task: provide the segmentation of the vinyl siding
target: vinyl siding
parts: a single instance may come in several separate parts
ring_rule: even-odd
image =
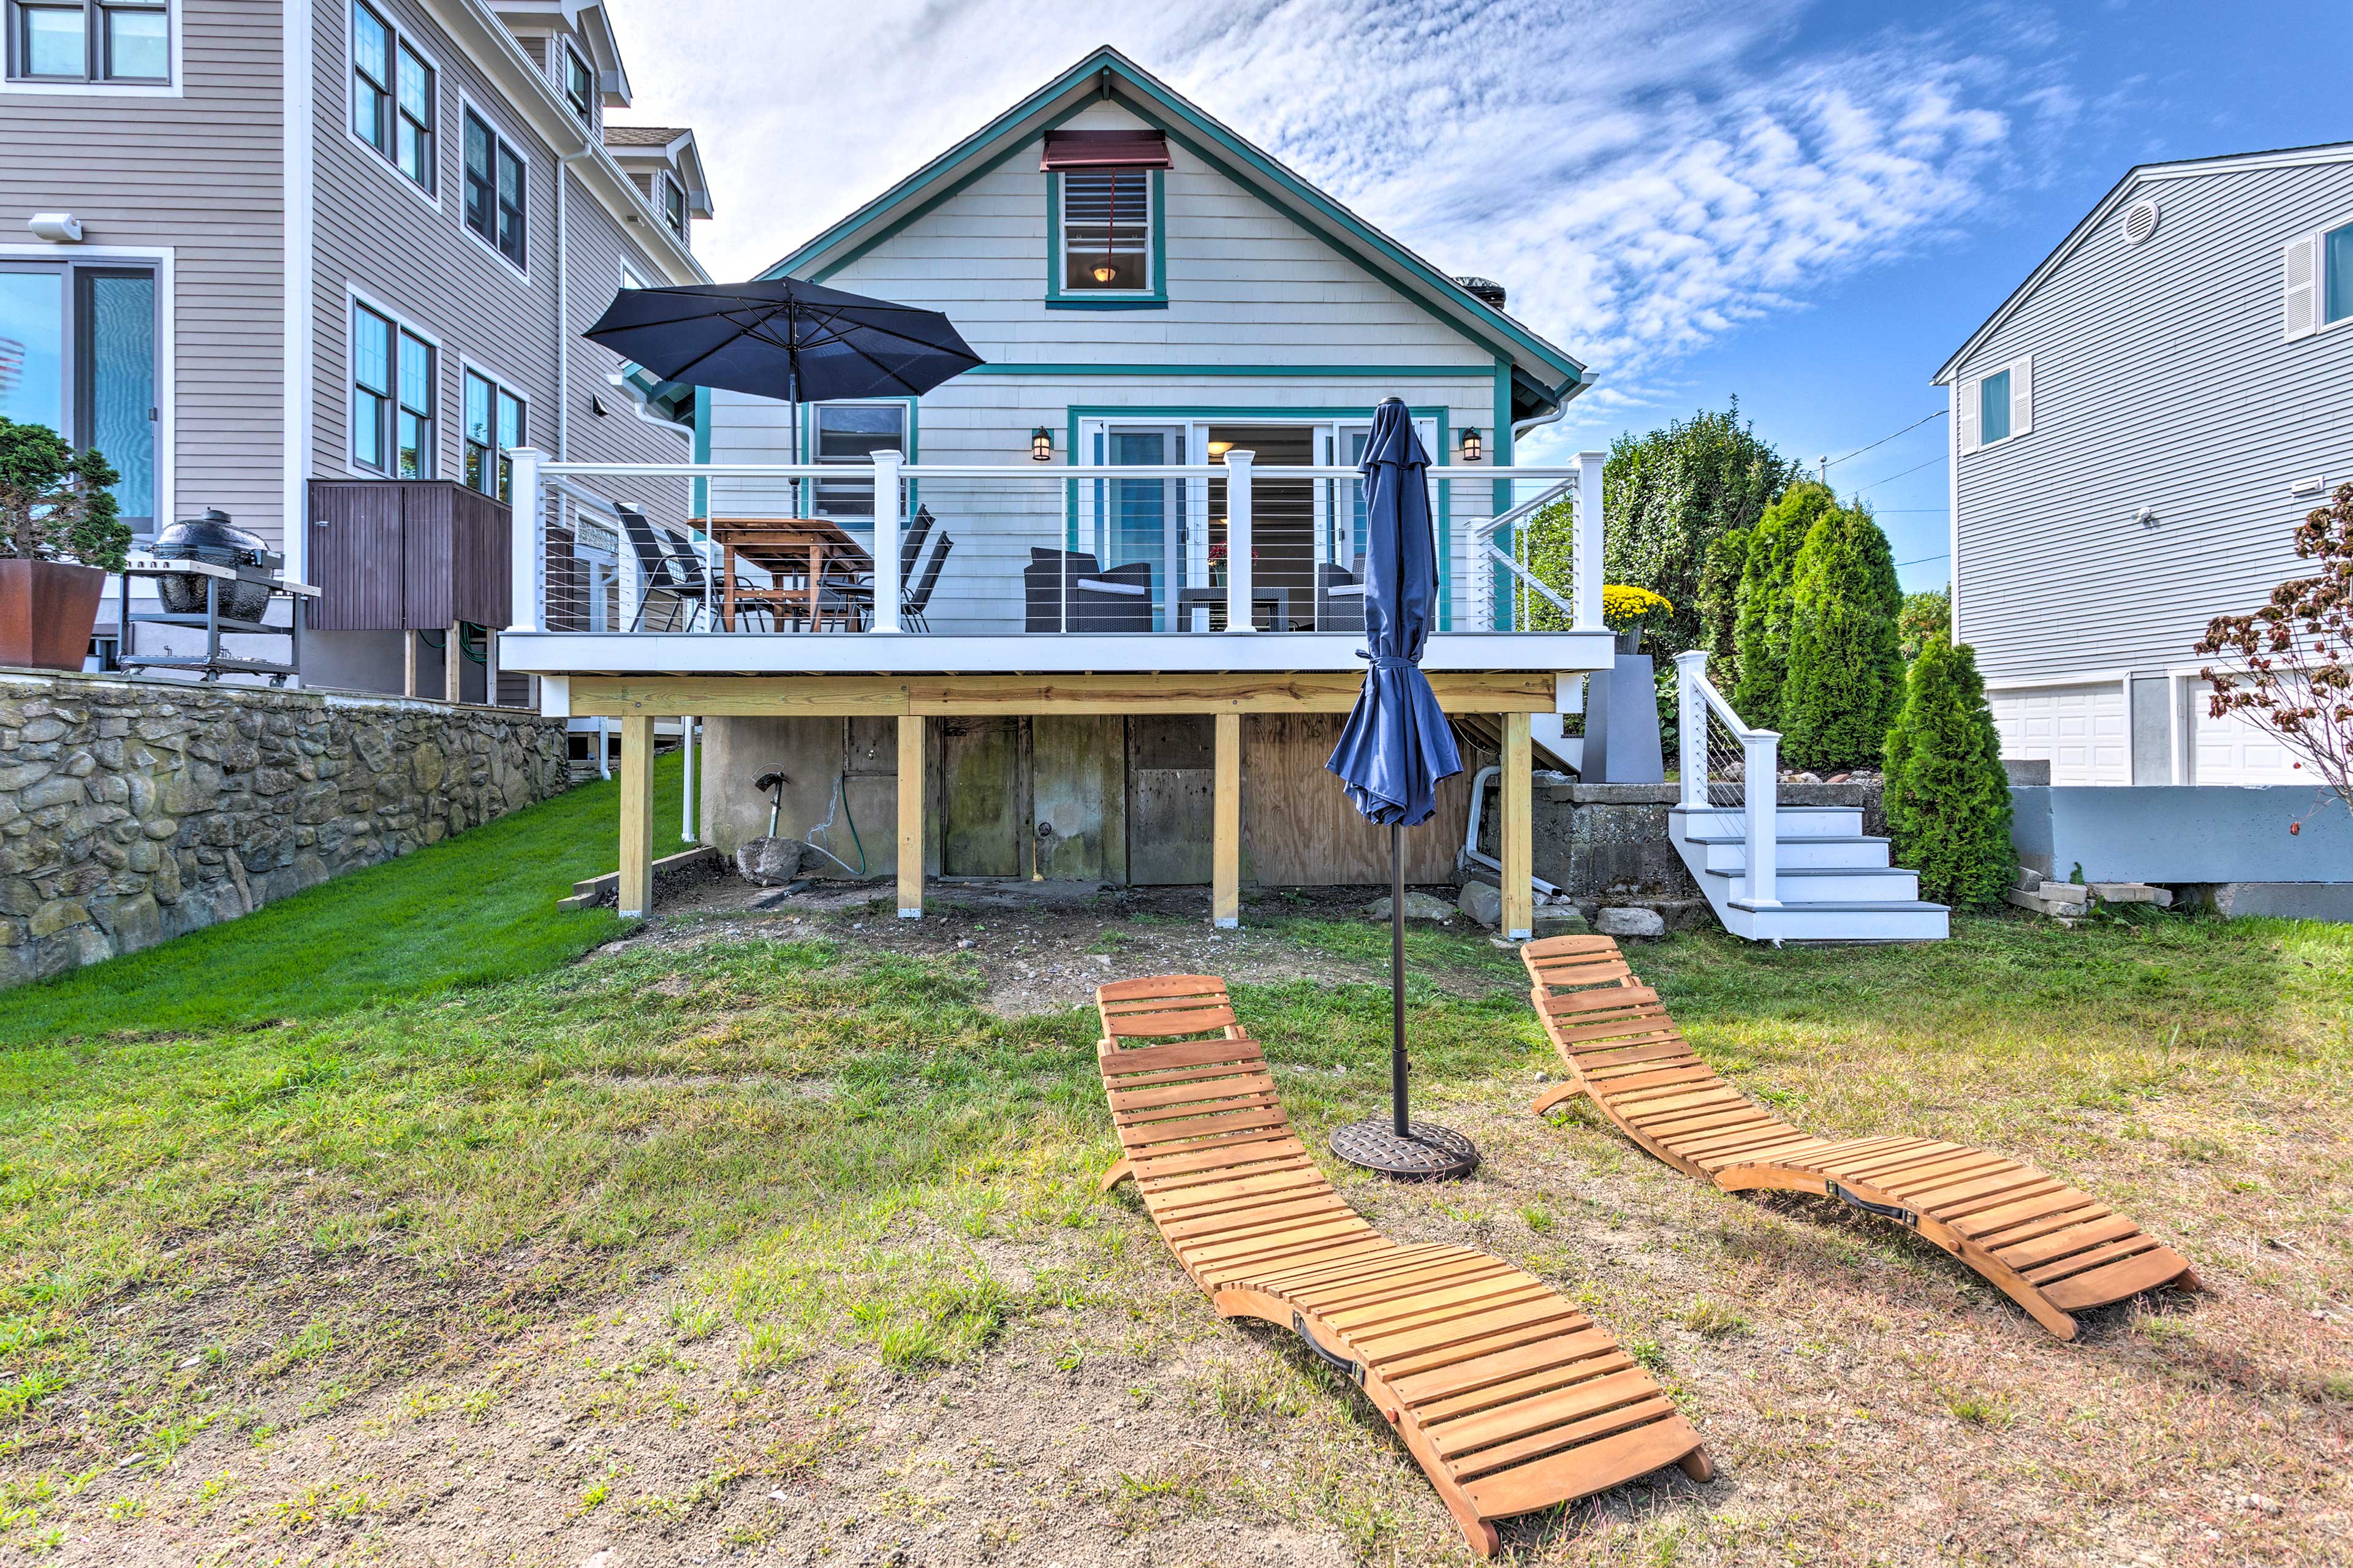
[[[58,259],[106,246],[173,247],[176,339],[173,374],[174,424],[171,492],[156,498],[164,517],[213,504],[273,541],[282,533],[283,200],[279,7],[230,0],[183,0],[174,20],[184,32],[182,96],[53,95],[0,89],[0,226],[9,246],[30,241],[24,224],[34,211],[71,210],[86,226],[84,246],[54,247]]]
[[[437,197],[429,205],[391,163],[345,132],[349,11],[343,0],[319,0],[315,61],[319,128],[316,139],[314,410],[310,472],[321,478],[357,474],[349,463],[349,289],[357,289],[439,343],[436,478],[462,477],[462,369],[469,363],[494,375],[527,399],[526,437],[543,449],[554,447],[556,413],[555,160],[452,42],[412,0],[374,0],[381,13],[438,66]],[[463,228],[462,99],[527,159],[526,278]]]
[[[567,457],[581,461],[677,462],[692,460],[691,440],[681,432],[639,418],[639,405],[630,393],[607,380],[626,363],[619,356],[580,337],[605,311],[621,285],[621,268],[626,262],[646,284],[659,283],[663,271],[593,197],[573,180],[566,199],[568,289],[567,335],[571,343]],[[689,510],[687,481],[601,480],[599,489],[638,506],[659,522],[683,522]],[[591,409],[595,398],[601,398],[609,413],[599,418]],[[555,449],[552,425],[546,447]]]
[[[1962,382],[2031,354],[2033,408],[2029,434],[1956,458],[1958,624],[1991,684],[2073,674],[2196,666],[2191,647],[2213,615],[2252,610],[2299,566],[2287,545],[2293,527],[2320,499],[2290,494],[2294,480],[2325,473],[2331,487],[2353,476],[2353,323],[2294,342],[2282,341],[2281,248],[2290,237],[2353,215],[2353,161],[2304,167],[2228,171],[2144,183],[1956,373]],[[2125,205],[2137,195],[2154,195],[2163,215],[2154,238],[2136,247],[2120,232]],[[2156,509],[2161,525],[2147,531],[2133,521],[2143,504]]]
[[[925,463],[1005,464],[1005,482],[925,485],[917,496],[957,544],[926,615],[934,632],[1016,632],[1024,626],[1022,571],[1032,549],[1064,543],[1062,465],[1086,458],[1069,450],[1071,408],[1179,410],[1228,424],[1283,423],[1341,409],[1360,419],[1385,395],[1443,411],[1450,437],[1474,425],[1494,442],[1495,373],[1492,355],[1260,197],[1176,147],[1164,183],[1167,309],[1124,310],[1048,310],[1046,181],[1034,139],[878,247],[823,279],[829,286],[944,310],[984,360],[997,364],[1116,364],[1152,367],[1134,374],[965,374],[920,399],[913,457]],[[783,405],[736,394],[712,396],[714,461],[787,462],[791,433]],[[1489,508],[1494,470],[1483,464],[1448,486],[1450,601],[1458,615],[1469,610],[1470,548],[1462,525]],[[713,508],[749,515],[777,515],[790,500],[749,485],[715,481]],[[1461,366],[1409,377],[1316,376],[1304,366]],[[1096,105],[1070,123],[1082,128],[1138,124],[1117,106]],[[1201,366],[1303,366],[1298,375],[1203,375]],[[1042,425],[1054,434],[1055,465],[1029,461],[1030,432]],[[1294,606],[1304,609],[1308,585],[1294,582]]]

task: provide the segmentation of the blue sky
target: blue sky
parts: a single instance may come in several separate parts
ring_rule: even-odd
[[[1907,5],[1831,0],[1574,0],[1504,5],[1465,0],[1192,0],[1182,7],[1069,0],[799,0],[786,13],[762,0],[609,0],[638,99],[624,120],[697,127],[720,216],[697,238],[714,277],[746,277],[976,127],[1096,44],[1109,41],[1445,268],[1504,280],[1514,312],[1593,366],[1599,383],[1525,450],[1530,460],[1590,446],[1736,396],[1760,433],[1793,457],[1843,456],[1944,406],[1928,376],[2131,164],[2353,136],[2318,61],[2342,58],[2353,28],[2346,0],[2112,0]],[[1889,531],[1907,588],[1947,577],[1945,419],[1938,417],[1831,470],[1841,494],[1860,489]]]

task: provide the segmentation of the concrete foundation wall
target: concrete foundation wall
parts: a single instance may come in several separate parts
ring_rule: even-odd
[[[2324,792],[2306,786],[2013,787],[2013,839],[2022,864],[2063,881],[2078,865],[2088,881],[2139,881],[2167,885],[2251,883],[2353,883],[2353,814]]]
[[[563,721],[520,711],[183,681],[0,671],[0,987],[63,972],[240,915],[349,870],[390,858],[562,791],[567,782]]]

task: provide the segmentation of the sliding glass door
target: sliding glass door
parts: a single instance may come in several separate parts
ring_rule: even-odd
[[[0,263],[0,416],[53,428],[79,447],[100,450],[121,476],[115,492],[123,519],[140,534],[152,534],[156,521],[157,437],[159,407],[156,279],[152,268],[78,263]]]

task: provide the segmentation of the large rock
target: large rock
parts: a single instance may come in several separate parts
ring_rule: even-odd
[[[1662,937],[1667,933],[1663,917],[1654,910],[1635,905],[1599,909],[1593,926],[1599,932],[1614,937],[1642,938]]]
[[[1502,897],[1500,889],[1492,884],[1472,880],[1462,887],[1457,900],[1457,906],[1464,915],[1482,926],[1493,928],[1501,924]]]
[[[803,841],[780,836],[764,836],[743,842],[736,851],[737,870],[747,879],[762,886],[783,886],[797,878],[808,847]]]
[[[1410,889],[1407,892],[1404,911],[1406,919],[1442,921],[1451,918],[1457,912],[1454,906],[1429,894]],[[1366,912],[1371,920],[1385,921],[1392,917],[1392,900],[1384,896],[1368,907]]]

